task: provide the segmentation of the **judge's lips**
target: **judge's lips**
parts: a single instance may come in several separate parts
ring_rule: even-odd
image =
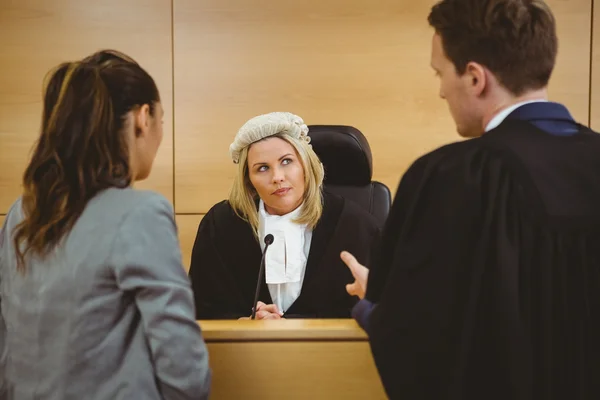
[[[281,196],[282,196],[288,193],[291,189],[290,187],[285,187],[287,188],[280,188],[273,192],[272,195]]]

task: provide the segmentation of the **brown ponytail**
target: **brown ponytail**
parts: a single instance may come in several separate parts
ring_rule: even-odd
[[[148,103],[152,114],[156,102],[160,101],[158,90],[152,78],[136,63],[127,57],[116,52],[103,51],[95,54],[82,61],[61,64],[50,76],[45,90],[41,134],[23,178],[24,191],[22,201],[25,219],[16,227],[14,241],[20,270],[25,271],[25,256],[30,252],[43,257],[57,245],[72,228],[91,198],[108,187],[127,187],[132,181],[127,140],[123,132],[127,112]]]

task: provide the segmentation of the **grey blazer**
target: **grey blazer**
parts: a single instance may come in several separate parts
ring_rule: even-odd
[[[204,399],[208,397],[211,378],[206,347],[195,319],[193,296],[189,280],[183,268],[173,211],[170,203],[159,194],[131,189],[107,189],[92,199],[70,233],[48,258],[27,257],[25,276],[17,271],[12,236],[13,229],[23,218],[20,198],[10,209],[0,235],[0,379],[1,399],[104,400]]]

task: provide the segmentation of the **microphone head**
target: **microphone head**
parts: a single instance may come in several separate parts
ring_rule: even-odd
[[[274,240],[274,236],[271,234],[267,234],[264,238],[264,242],[267,246],[268,245],[272,244]]]

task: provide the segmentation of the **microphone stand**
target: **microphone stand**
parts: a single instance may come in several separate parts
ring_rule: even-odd
[[[259,274],[255,292],[254,302],[253,303],[252,314],[251,319],[254,320],[255,318],[259,294],[260,292],[260,287],[263,279],[265,266],[265,258],[268,247],[272,244],[274,240],[274,236],[271,234],[267,234],[264,239],[265,247],[261,260],[261,263],[259,269]]]

